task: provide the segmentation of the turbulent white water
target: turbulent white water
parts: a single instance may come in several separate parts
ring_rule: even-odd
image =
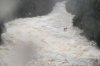
[[[72,65],[77,66],[94,66],[95,63],[95,66],[98,66],[96,61],[98,61],[95,59],[99,59],[100,55],[100,51],[94,47],[92,46],[93,42],[89,42],[85,37],[81,36],[80,35],[80,30],[72,26],[72,21],[73,15],[72,15],[66,11],[65,5],[66,1],[54,0],[57,1],[51,13],[47,15],[43,16],[34,17],[32,18],[18,19],[10,22],[6,24],[6,31],[2,36],[4,41],[4,45],[0,47],[0,66],[55,66],[63,66],[67,65],[72,66]]]

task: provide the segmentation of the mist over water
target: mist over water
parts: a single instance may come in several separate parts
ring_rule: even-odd
[[[31,1],[31,4],[28,5],[30,6],[33,2],[34,4],[34,6],[28,8],[26,7],[26,10],[29,9],[29,12],[27,11],[23,12],[21,17],[20,15],[19,19],[13,20],[5,24],[5,28],[8,30],[2,34],[2,38],[4,42],[4,44],[0,46],[0,65],[3,66],[60,66],[58,65],[67,66],[73,66],[73,64],[75,64],[74,66],[78,66],[82,65],[87,66],[92,66],[96,62],[96,63],[95,66],[98,66],[97,62],[97,58],[98,60],[100,56],[100,52],[93,46],[92,48],[92,42],[88,42],[86,38],[85,38],[78,33],[82,32],[80,30],[73,27],[72,25],[72,21],[73,15],[69,14],[73,11],[74,12],[74,10],[69,11],[67,10],[68,12],[66,12],[65,4],[65,1],[67,1],[67,0],[21,0],[22,1],[29,1],[24,4],[26,4],[30,1]],[[77,9],[74,9],[76,10],[73,14],[77,16],[78,15]],[[66,5],[70,4],[69,2],[73,0],[71,0],[69,0]],[[76,5],[78,5],[77,2],[75,1],[73,1],[73,3],[76,2]],[[29,17],[27,18],[22,18],[22,16],[24,17]],[[32,17],[30,13],[32,13],[33,16]],[[70,7],[74,7],[76,6],[72,6]],[[94,60],[90,60],[93,59],[95,59]],[[34,8],[32,9],[29,8]],[[76,7],[78,8],[80,7]],[[19,13],[21,13],[20,11]],[[76,14],[77,12],[77,15]],[[76,58],[73,58],[74,57]],[[95,60],[96,59],[96,61]]]

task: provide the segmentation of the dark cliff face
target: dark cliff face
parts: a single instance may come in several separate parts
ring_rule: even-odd
[[[94,7],[94,6],[96,2],[96,0],[68,0],[66,6],[67,11],[71,13],[72,14],[76,15],[87,11]]]
[[[67,11],[76,16],[73,18],[73,26],[77,27],[83,30],[84,31],[83,34],[85,36],[90,40],[94,40],[97,44],[98,47],[100,47],[100,0],[69,0],[67,3],[66,7]]]
[[[40,16],[45,15],[51,12],[53,8],[54,4],[55,6],[55,1],[54,3],[55,0],[0,0],[0,19],[5,19],[3,18],[7,19],[8,17],[11,18],[15,17],[19,18],[28,17]]]
[[[19,5],[17,13],[18,17],[21,17],[19,18],[24,17],[29,17],[40,16],[45,15],[51,12],[55,3],[54,4],[53,0],[21,0],[20,3],[20,5]]]

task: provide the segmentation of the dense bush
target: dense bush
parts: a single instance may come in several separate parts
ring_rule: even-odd
[[[73,26],[78,27],[83,30],[84,33],[82,34],[84,35],[90,40],[94,40],[97,44],[98,47],[100,47],[100,0],[69,0],[67,3],[66,7],[68,12],[69,12],[75,15],[75,17],[73,19]]]

